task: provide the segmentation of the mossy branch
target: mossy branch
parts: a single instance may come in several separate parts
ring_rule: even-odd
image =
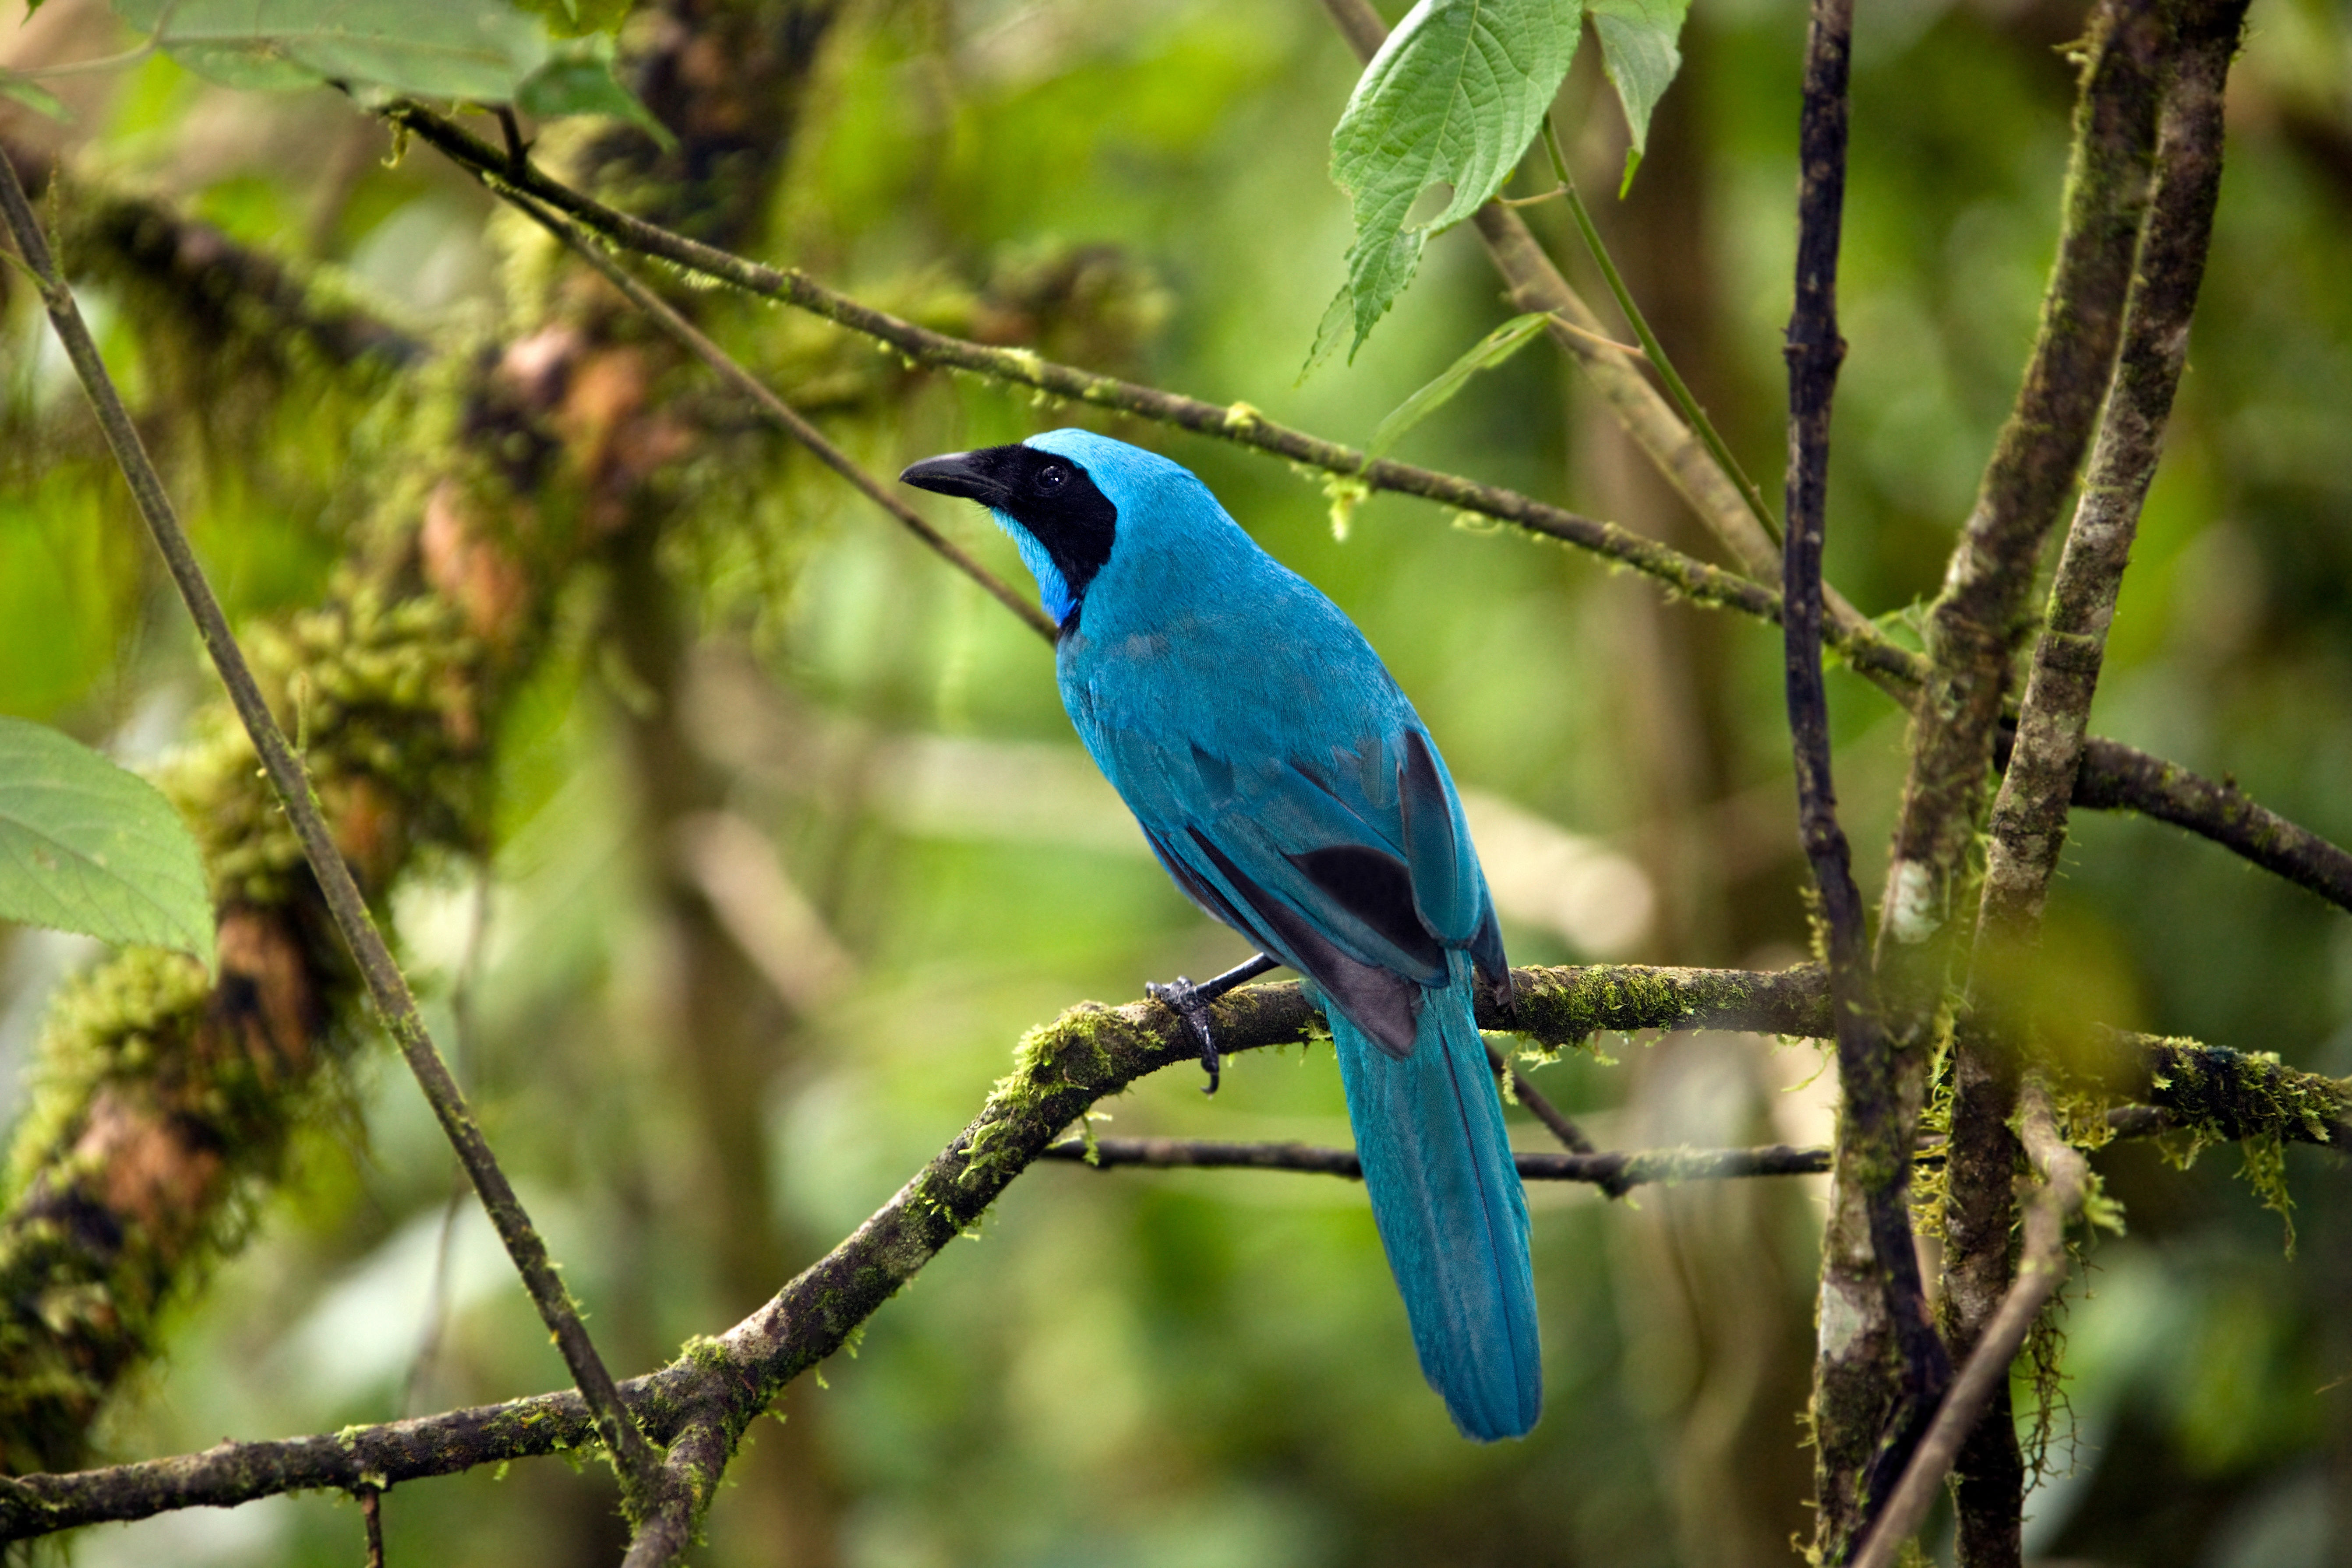
[[[1783,674],[1800,833],[1819,901],[1841,1076],[1835,1194],[1822,1264],[1819,1312],[1842,1331],[1820,1335],[1813,1372],[1815,1552],[1832,1563],[1877,1512],[1951,1373],[1948,1354],[1931,1322],[1909,1219],[1915,1110],[1901,1081],[1869,955],[1864,906],[1837,811],[1822,650],[1824,614],[1822,567],[1833,390],[1847,349],[1838,322],[1836,289],[1846,176],[1853,0],[1811,0],[1800,121],[1800,174],[1792,306],[1784,344],[1789,395],[1783,574]]]
[[[672,1364],[620,1384],[620,1397],[648,1437],[671,1446],[673,1471],[691,1467],[690,1484],[707,1488],[740,1432],[795,1375],[824,1359],[951,1240],[971,1229],[1020,1172],[1050,1152],[1065,1130],[1096,1102],[1162,1068],[1195,1062],[1199,1047],[1180,1016],[1155,1001],[1116,1007],[1083,1003],[1026,1036],[976,1119],[858,1229],[725,1335],[693,1340]],[[68,1474],[0,1478],[0,1539],[25,1539],[96,1522],[138,1519],[192,1506],[226,1507],[287,1491],[383,1487],[512,1459],[590,1447],[599,1439],[579,1394],[570,1391],[288,1440],[223,1444],[199,1453]],[[1507,1017],[1482,994],[1481,1027],[1518,1029],[1547,1047],[1572,1047],[1600,1031],[1727,1029],[1822,1038],[1831,1028],[1826,981],[1817,966],[1760,972],[1608,966],[1515,969],[1517,1010]],[[2162,1116],[2126,1111],[2114,1120],[2130,1134],[2197,1127],[2217,1138],[2263,1135],[2341,1146],[2352,1088],[2265,1059],[2189,1041],[2114,1034],[2114,1080],[2146,1085]],[[1318,1015],[1296,982],[1238,989],[1212,1005],[1215,1033],[1224,1052],[1306,1043],[1315,1037]],[[1717,1154],[1654,1151],[1601,1156],[1627,1162],[1620,1175],[1667,1181],[1736,1173],[1693,1168]],[[1804,1164],[1815,1152],[1733,1151],[1730,1163]],[[1527,1155],[1569,1168],[1579,1155]]]
[[[1930,667],[1921,701],[1914,706],[1910,764],[1898,816],[1877,948],[1897,1040],[1917,1050],[1941,1003],[1957,925],[1955,903],[1983,809],[2014,653],[2031,627],[2028,603],[2038,561],[2084,454],[2111,375],[2149,193],[2167,28],[2155,0],[2102,0],[2090,23],[2057,256],[2045,293],[2039,332],[2011,415],[2001,431],[1929,618]]]
[[[1645,1184],[1677,1184],[1685,1182],[1824,1173],[1830,1169],[1831,1152],[1827,1148],[1769,1145],[1749,1148],[1516,1153],[1514,1162],[1522,1179],[1596,1185],[1612,1198]],[[1326,1174],[1360,1181],[1362,1164],[1356,1150],[1289,1143],[1257,1143],[1159,1138],[1096,1138],[1091,1145],[1080,1139],[1048,1144],[1040,1159],[1085,1164],[1102,1170],[1129,1167],[1161,1169],[1241,1169]]]
[[[2087,1165],[2081,1152],[2068,1144],[2058,1131],[2047,1088],[2037,1080],[2028,1083],[2022,1100],[2021,1139],[2040,1184],[2025,1205],[2024,1236],[2017,1279],[2000,1301],[1902,1474],[1883,1512],[1853,1560],[1853,1568],[1892,1568],[1902,1547],[1920,1527],[1967,1439],[1998,1390],[2006,1388],[2011,1364],[2043,1307],[2063,1284],[2070,1262],[2064,1242],[2065,1226],[2082,1208],[2090,1187]]]
[[[1415,496],[1582,548],[1651,576],[1675,596],[1779,624],[1781,595],[1769,586],[1722,570],[1612,523],[1598,521],[1498,487],[1385,459],[1367,461],[1360,451],[1273,423],[1245,405],[1218,405],[1045,360],[1030,350],[998,348],[930,331],[826,289],[798,270],[772,268],[598,203],[528,164],[511,166],[504,153],[422,106],[404,103],[385,113],[497,189],[540,201],[619,246],[702,277],[799,308],[887,345],[910,363],[967,373],[1244,445],[1370,489]],[[2208,837],[2352,910],[2352,854],[2191,772],[2106,740],[2093,739],[2075,785],[2075,803],[2095,808],[2137,811]],[[1916,690],[1927,678],[1927,660],[1891,641],[1867,620],[1832,613],[1824,639],[1852,668],[1894,690]]]
[[[2037,920],[2063,847],[2108,631],[2180,377],[2210,240],[2222,170],[2225,81],[2246,14],[2246,0],[2205,0],[2181,6],[2156,145],[2157,181],[2122,326],[2122,342],[2082,490],[2055,574],[2020,712],[2016,741],[1992,809],[1980,930],[2020,929]]]
[[[98,351],[11,162],[0,152],[0,210],[138,506],[301,847],[301,850],[382,1019],[423,1089],[583,1395],[621,1471],[625,1494],[641,1511],[653,1508],[658,1479],[655,1452],[626,1416],[606,1370],[533,1225],[492,1153],[436,1045],[326,821],[310,773],[280,729]]]
[[[2009,1004],[2007,980],[2034,963],[2044,903],[2064,840],[2106,639],[2181,372],[2210,242],[2221,172],[2224,83],[2246,10],[2245,0],[2192,0],[2176,7],[2156,148],[2157,178],[2123,320],[2120,349],[2072,523],[2067,531],[2020,710],[2015,742],[1990,814],[1987,861],[1972,962],[1976,1010],[1955,1033],[1940,1316],[1955,1356],[1969,1357],[2007,1310],[2013,1291],[2013,1186],[2023,1152],[2014,1131],[2021,1048],[2033,1041],[2037,1021]],[[2006,1385],[1994,1387],[1956,1463],[1957,1553],[1966,1568],[2013,1563],[2021,1560],[2024,1468]]]

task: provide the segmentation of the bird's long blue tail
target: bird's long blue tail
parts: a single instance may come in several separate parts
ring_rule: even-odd
[[[1469,959],[1454,952],[1451,986],[1425,993],[1414,1051],[1403,1060],[1391,1058],[1333,1010],[1329,1015],[1351,1121],[1376,1223],[1404,1303],[1423,1369],[1464,1435],[1485,1442],[1526,1434],[1540,1414],[1542,1385],[1525,1197],[1508,1144],[1493,1077],[1474,1018]]]

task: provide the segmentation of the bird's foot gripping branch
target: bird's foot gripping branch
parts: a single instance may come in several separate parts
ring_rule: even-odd
[[[1027,1035],[974,1120],[874,1215],[755,1312],[719,1335],[694,1340],[670,1365],[620,1384],[620,1400],[650,1441],[678,1450],[681,1434],[704,1433],[697,1493],[705,1499],[736,1438],[793,1378],[832,1354],[934,1256],[981,1222],[989,1207],[1031,1163],[1086,1157],[1083,1141],[1062,1152],[1061,1135],[1094,1105],[1155,1072],[1196,1059],[1189,1026],[1156,1002],[1081,1004]],[[225,1443],[201,1452],[80,1472],[0,1479],[0,1538],[21,1541],[96,1522],[138,1519],[188,1507],[223,1507],[297,1490],[374,1489],[594,1446],[600,1439],[579,1394],[563,1392],[292,1439]],[[2340,1146],[2352,1113],[2352,1086],[2194,1041],[2113,1034],[2104,1078],[2079,1087],[2069,1102],[2071,1121],[2112,1102],[2107,1121],[2133,1136],[2168,1131],[2212,1141],[2270,1138]],[[1827,981],[1818,967],[1755,972],[1606,966],[1516,969],[1517,1027],[1547,1051],[1578,1047],[1600,1034],[1725,1028],[1819,1039],[1828,1034]],[[1586,1182],[1613,1192],[1642,1181],[1697,1181],[1822,1172],[1826,1150],[1746,1150],[1521,1156],[1526,1175]],[[1295,982],[1249,986],[1217,999],[1212,1019],[1227,1055],[1323,1038],[1320,1016]],[[1284,1146],[1239,1145],[1233,1158],[1201,1157],[1200,1146],[1174,1144],[1130,1161],[1115,1148],[1102,1165],[1236,1165],[1257,1170],[1349,1174],[1345,1162],[1239,1152]],[[1490,1004],[1480,1022],[1505,1022]]]

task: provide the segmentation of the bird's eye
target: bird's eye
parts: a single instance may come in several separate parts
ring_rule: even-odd
[[[1045,466],[1037,474],[1035,483],[1039,491],[1049,493],[1056,491],[1065,485],[1069,477],[1069,470],[1063,465],[1056,463]]]

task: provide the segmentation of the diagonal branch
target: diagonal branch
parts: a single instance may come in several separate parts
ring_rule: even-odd
[[[1154,1002],[1113,1008],[1084,1003],[1031,1034],[978,1118],[860,1228],[724,1337],[693,1341],[677,1363],[621,1384],[622,1400],[649,1437],[678,1453],[680,1433],[707,1424],[730,1442],[791,1376],[823,1359],[947,1243],[979,1220],[990,1202],[1095,1101],[1164,1068],[1196,1061],[1198,1046],[1178,1015]],[[580,1395],[568,1390],[419,1418],[277,1441],[226,1442],[203,1452],[68,1474],[0,1478],[0,1540],[22,1540],[95,1522],[132,1520],[194,1506],[225,1507],[295,1490],[381,1488],[503,1461],[582,1448],[598,1438]],[[1517,1013],[1509,1019],[1482,996],[1481,1027],[1518,1027],[1547,1045],[1567,1047],[1599,1031],[1723,1029],[1821,1037],[1830,1031],[1825,977],[1817,967],[1756,973],[1610,965],[1514,970]],[[2110,1121],[2134,1136],[2177,1129],[2221,1139],[2266,1135],[2342,1147],[2352,1142],[2352,1087],[2262,1058],[2190,1041],[2114,1035],[2115,1079],[2160,1109],[2123,1107]],[[1212,1005],[1220,1048],[1231,1052],[1309,1042],[1318,1016],[1296,982],[1236,990]],[[1602,1158],[1688,1160],[1671,1150]]]
[[[1853,1568],[1891,1568],[1902,1546],[1923,1524],[1942,1481],[1996,1392],[2006,1387],[2011,1366],[2037,1317],[2065,1279],[2068,1263],[2063,1229],[2083,1205],[2088,1188],[2088,1171],[2082,1154],[2065,1142],[2057,1131],[2046,1087],[2035,1080],[2023,1090],[2022,1141],[2042,1184],[2026,1205],[2023,1251],[2016,1280],[2001,1300],[1902,1475],[1884,1511],[1853,1559]]]
[[[1035,604],[1011,587],[863,469],[802,416],[625,268],[577,224],[531,198],[507,193],[509,201],[597,271],[666,334],[751,402],[769,421],[798,441],[815,457],[1049,643],[1056,637],[1056,627]]]
[[[2082,762],[2092,700],[2141,507],[2158,465],[2165,428],[2185,363],[2189,329],[2206,263],[2223,162],[2223,87],[2246,11],[2245,0],[2203,0],[2183,7],[2156,153],[2158,174],[2123,325],[2122,343],[2088,470],[2059,563],[2021,710],[2017,740],[1992,811],[1981,925],[1987,931],[2035,921],[2064,841],[2067,812]]]
[[[1929,620],[1930,671],[1913,721],[1912,752],[1887,879],[1878,956],[1896,1040],[1918,1050],[1943,995],[1967,855],[1978,831],[2014,652],[2031,626],[2027,605],[2042,548],[2072,485],[2109,382],[2149,190],[2165,26],[2155,0],[2103,0],[2092,18],[2057,258],[2045,293],[2040,331],[2012,414],[2002,429]]]
[[[535,1228],[503,1173],[452,1078],[325,822],[307,770],[276,721],[96,347],[72,293],[60,274],[12,163],[0,153],[0,210],[141,511],[250,738],[376,1006],[457,1152],[616,1460],[627,1496],[639,1506],[651,1506],[657,1461],[649,1444],[625,1415],[614,1384]]]
[[[1654,578],[1672,595],[1778,624],[1781,602],[1776,590],[1700,561],[1612,523],[1597,521],[1498,487],[1384,459],[1370,461],[1352,448],[1273,423],[1245,404],[1215,405],[1047,361],[1027,350],[997,348],[929,331],[835,292],[798,272],[763,266],[606,206],[525,164],[514,169],[500,151],[421,106],[401,103],[385,114],[500,192],[529,195],[626,249],[813,313],[887,345],[914,363],[960,371],[1246,446],[1372,489],[1412,495],[1583,548]],[[2204,836],[2352,910],[2352,854],[2263,808],[2232,788],[2107,740],[2092,739],[2074,788],[2076,803],[2095,808],[2137,811]],[[1916,689],[1927,679],[1927,660],[1891,641],[1870,622],[1833,612],[1825,640],[1854,670],[1883,685]]]

